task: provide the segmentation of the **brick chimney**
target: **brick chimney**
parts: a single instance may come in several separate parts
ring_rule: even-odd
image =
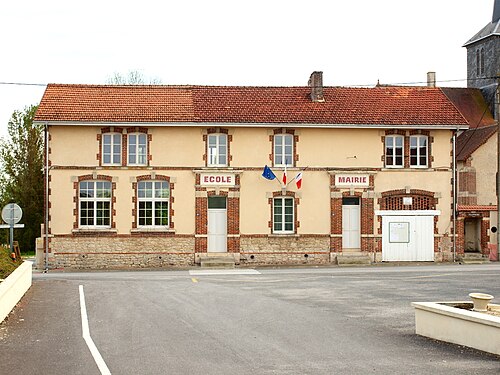
[[[434,88],[436,87],[436,73],[434,72],[428,72],[427,75],[427,87]]]
[[[319,71],[314,71],[311,75],[308,82],[308,86],[311,87],[311,94],[310,94],[312,102],[324,102],[323,87],[323,80],[322,78],[323,72]]]

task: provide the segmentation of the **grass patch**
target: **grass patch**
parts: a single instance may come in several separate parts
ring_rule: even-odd
[[[10,254],[10,249],[2,246],[0,246],[0,279],[4,279],[18,267],[21,263],[21,262],[16,263],[11,259]]]

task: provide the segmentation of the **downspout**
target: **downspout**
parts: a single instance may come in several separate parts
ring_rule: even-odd
[[[49,266],[48,260],[49,244],[49,231],[48,227],[49,223],[49,137],[48,124],[46,121],[44,130],[45,134],[45,217],[44,222],[45,242],[44,246],[45,254],[45,268],[44,273],[48,272]]]
[[[457,205],[457,184],[458,174],[456,168],[456,141],[457,131],[456,129],[453,135],[452,150],[453,158],[452,162],[453,162],[452,166],[453,174],[453,211],[452,209],[453,217],[453,262],[457,261],[456,260],[456,239],[457,241],[456,234],[457,236],[456,229]]]
[[[500,69],[497,73],[496,82],[497,86],[496,91],[496,109],[497,131],[497,163],[496,167],[497,171],[496,176],[496,182],[497,202],[497,261],[500,261],[500,233],[498,232],[498,228],[500,228]],[[495,6],[499,3],[495,2]]]

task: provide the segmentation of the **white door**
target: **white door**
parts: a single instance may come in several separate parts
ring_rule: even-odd
[[[342,215],[342,244],[343,250],[348,249],[353,249],[360,250],[360,213],[359,198],[343,198]]]
[[[227,220],[226,197],[208,197],[208,252],[219,252],[223,253],[227,252]]]
[[[383,216],[382,221],[382,261],[434,261],[434,216],[407,216]]]

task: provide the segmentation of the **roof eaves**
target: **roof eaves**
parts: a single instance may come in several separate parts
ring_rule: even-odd
[[[200,127],[204,126],[229,127],[246,127],[267,128],[271,127],[298,128],[322,128],[355,129],[421,129],[430,130],[434,129],[449,130],[467,130],[469,127],[465,124],[442,124],[438,125],[432,124],[362,124],[348,123],[344,124],[328,123],[302,123],[280,122],[259,123],[245,122],[217,122],[203,121],[195,122],[191,121],[153,122],[134,122],[118,121],[114,122],[104,121],[70,121],[48,120],[35,120],[33,124],[56,126],[115,126],[118,124],[125,124],[132,127],[134,126],[185,127]]]

